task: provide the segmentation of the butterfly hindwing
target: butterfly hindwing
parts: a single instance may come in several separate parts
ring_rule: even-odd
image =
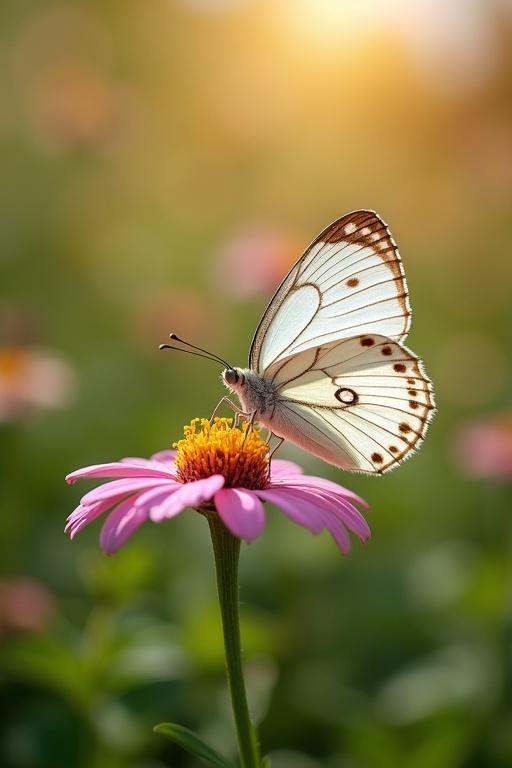
[[[340,338],[347,338],[360,333],[375,333],[399,341],[405,339],[410,323],[410,311],[406,283],[397,247],[385,223],[372,211],[356,211],[342,217],[329,226],[317,237],[290,271],[272,299],[258,327],[250,350],[250,368],[261,374],[279,360]]]
[[[273,365],[266,373],[278,390],[278,403],[272,417],[276,427],[287,432],[284,436],[325,460],[343,468],[375,473],[381,473],[394,467],[417,447],[425,435],[434,407],[432,388],[419,359],[403,345],[384,336],[372,334],[362,334],[355,337],[334,342],[292,356]]]

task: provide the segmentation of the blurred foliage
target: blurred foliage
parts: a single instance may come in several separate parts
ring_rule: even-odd
[[[420,454],[383,480],[344,475],[289,447],[281,452],[314,472],[335,478],[369,499],[373,540],[343,559],[327,537],[313,538],[272,512],[265,537],[242,552],[243,629],[251,700],[273,768],[503,768],[512,764],[512,619],[510,553],[510,477],[473,477],[457,456],[458,434],[469,422],[510,412],[512,324],[510,318],[512,15],[508,0],[441,3],[314,0],[238,1],[5,0],[0,9],[0,345],[0,377],[14,384],[0,410],[1,606],[1,768],[155,768],[197,765],[192,758],[150,730],[160,720],[183,722],[230,759],[235,748],[225,686],[210,544],[204,520],[191,513],[161,527],[147,525],[112,559],[98,552],[96,524],[69,544],[61,530],[81,491],[64,485],[63,476],[76,467],[129,455],[150,455],[180,437],[183,423],[210,413],[222,393],[216,372],[205,362],[156,351],[171,329],[243,365],[253,330],[270,292],[247,260],[246,285],[238,290],[243,269],[230,270],[238,243],[272,243],[282,272],[294,257],[289,243],[305,243],[330,220],[354,207],[375,207],[391,224],[404,258],[415,315],[409,343],[423,358],[436,386],[439,411]],[[32,389],[19,397],[25,363],[44,353],[62,361],[74,382],[59,406],[58,386],[43,403],[36,396],[54,380],[31,380]],[[33,580],[28,592],[12,591],[20,578]]]

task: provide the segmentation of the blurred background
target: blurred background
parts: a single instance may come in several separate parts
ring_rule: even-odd
[[[233,732],[226,694],[209,536],[204,520],[191,512],[161,527],[147,525],[111,559],[98,550],[99,523],[88,528],[71,544],[63,534],[64,521],[87,486],[67,488],[63,476],[76,467],[131,455],[146,455],[170,446],[193,416],[208,416],[223,392],[216,371],[207,361],[156,351],[171,329],[243,366],[254,328],[276,284],[314,235],[338,215],[359,207],[375,208],[390,224],[404,259],[414,313],[409,345],[422,356],[435,385],[439,410],[420,453],[391,475],[378,479],[341,473],[288,446],[280,452],[315,473],[332,477],[369,499],[373,541],[342,558],[327,534],[316,539],[270,510],[266,535],[242,552],[243,631],[251,702],[275,768],[498,768],[512,765],[512,642],[511,539],[512,415],[511,393],[512,3],[502,0],[272,0],[68,0],[5,0],[0,7],[0,498],[1,502],[0,589],[0,765],[4,768],[190,768],[197,763],[150,731],[153,723],[171,719],[195,729],[227,755],[234,753]]]

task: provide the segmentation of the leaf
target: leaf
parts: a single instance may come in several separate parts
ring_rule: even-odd
[[[187,751],[205,762],[218,768],[233,768],[233,766],[223,757],[209,746],[199,737],[195,733],[181,725],[172,723],[160,723],[153,728],[153,731],[163,735]]]
[[[262,760],[262,768],[271,768],[271,761],[269,757],[268,756],[264,756]]]
[[[18,678],[37,683],[62,694],[84,705],[91,694],[91,681],[86,664],[76,648],[63,642],[58,638],[34,635],[21,638],[15,643],[3,650],[3,658],[10,673]]]

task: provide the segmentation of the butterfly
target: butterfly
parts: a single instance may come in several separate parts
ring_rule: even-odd
[[[229,390],[238,396],[242,412],[255,418],[278,438],[288,440],[323,460],[342,469],[381,474],[395,467],[419,446],[424,437],[435,408],[432,386],[418,357],[403,344],[410,327],[411,313],[405,276],[396,244],[383,220],[372,210],[358,210],[337,219],[320,233],[290,270],[267,306],[253,339],[247,368],[227,367],[221,376]],[[228,398],[222,398],[239,410]]]

